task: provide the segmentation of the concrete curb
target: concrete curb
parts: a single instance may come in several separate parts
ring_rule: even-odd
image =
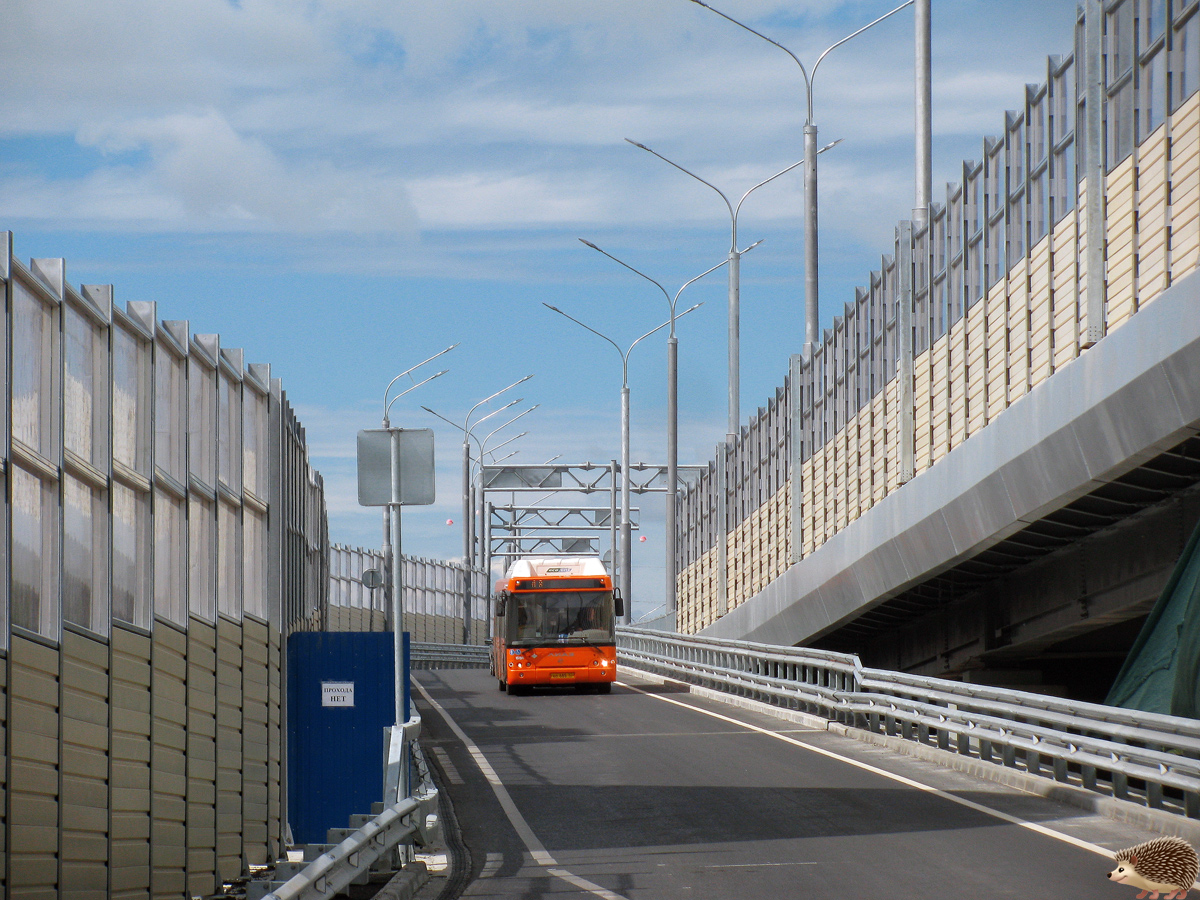
[[[642,670],[635,670],[638,677],[657,683],[668,683],[686,688],[692,694],[881,747],[946,768],[953,769],[980,779],[1010,787],[1160,834],[1178,836],[1200,847],[1200,822],[1167,812],[1102,795],[1074,786],[898,737],[863,730],[798,711],[781,708],[764,702],[682,682]]]
[[[374,900],[413,900],[419,890],[431,879],[424,861],[417,860],[411,862],[393,876],[374,896]]]

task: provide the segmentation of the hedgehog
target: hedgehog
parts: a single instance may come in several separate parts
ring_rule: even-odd
[[[1143,890],[1137,896],[1138,900],[1149,897],[1156,900],[1161,892],[1166,892],[1166,898],[1185,898],[1200,869],[1200,862],[1194,849],[1188,842],[1176,837],[1161,837],[1115,853],[1116,867],[1107,877],[1115,882],[1128,884]]]

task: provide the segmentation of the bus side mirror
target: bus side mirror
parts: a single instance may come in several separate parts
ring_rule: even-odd
[[[624,615],[624,600],[619,589],[614,587],[613,593],[614,605],[614,615],[620,617]]]
[[[496,597],[496,610],[495,615],[498,617],[504,617],[506,605],[509,595],[508,591],[503,591]]]

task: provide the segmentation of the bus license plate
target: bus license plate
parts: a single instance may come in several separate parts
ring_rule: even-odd
[[[550,673],[550,680],[572,680],[575,678],[575,674],[571,672],[564,672],[560,673]]]

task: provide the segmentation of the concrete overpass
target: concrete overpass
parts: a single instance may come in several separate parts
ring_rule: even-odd
[[[1014,404],[985,429],[863,514],[777,578],[755,599],[736,608],[705,630],[707,635],[858,650],[879,663],[936,673],[960,669],[971,660],[998,664],[1033,656],[1045,662],[1050,648],[1147,612],[1200,514],[1200,438],[1200,272],[1193,272],[1160,295],[1131,321]],[[1122,632],[1092,647],[1095,656],[1121,648]]]
[[[1173,7],[1162,24],[1127,3],[1081,8],[1073,54],[1048,59],[1045,83],[1031,85],[939,203],[931,204],[923,221],[897,223],[895,242],[810,355],[793,357],[787,379],[736,437],[718,446],[715,458],[679,500],[676,627],[683,632],[858,652],[867,664],[1060,691],[1099,700],[1200,516],[1200,406],[1196,374],[1200,351],[1200,94],[1195,91],[1197,62],[1184,46],[1195,8]],[[1125,16],[1147,37],[1162,32],[1158,49],[1135,60]],[[1171,71],[1169,87],[1152,77],[1157,65]]]

